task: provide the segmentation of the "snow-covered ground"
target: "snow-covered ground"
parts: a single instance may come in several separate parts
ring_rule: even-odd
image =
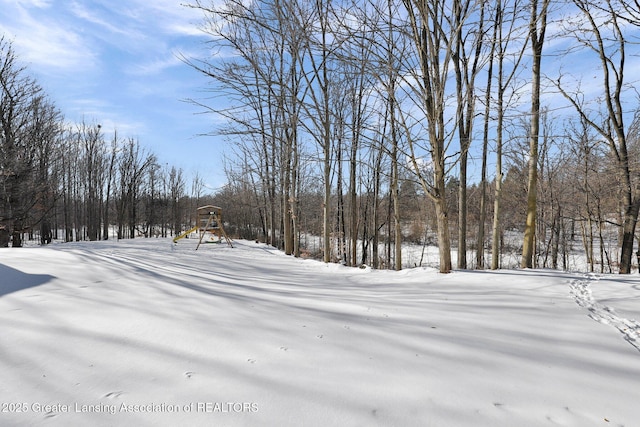
[[[425,268],[395,272],[351,268],[288,257],[264,245],[238,240],[233,249],[223,245],[203,245],[195,252],[195,240],[138,239],[130,241],[61,244],[44,247],[0,250],[0,426],[392,426],[640,426],[640,325],[632,319],[640,319],[640,279],[636,276],[581,275],[546,270],[458,271],[446,276]]]

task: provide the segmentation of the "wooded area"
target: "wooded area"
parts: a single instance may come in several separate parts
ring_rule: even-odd
[[[226,127],[214,130],[233,144],[227,160],[228,184],[215,195],[205,195],[202,180],[196,176],[188,189],[183,171],[163,166],[135,140],[106,134],[98,123],[65,124],[55,105],[19,63],[8,41],[0,41],[1,83],[0,246],[20,246],[23,235],[38,232],[40,242],[107,239],[112,228],[118,238],[175,235],[192,225],[196,206],[211,203],[225,208],[225,228],[231,236],[260,240],[296,256],[312,256],[326,261],[401,270],[403,244],[438,245],[440,272],[458,268],[501,268],[502,253],[518,253],[521,267],[566,268],[569,252],[583,250],[591,271],[631,273],[640,201],[640,120],[636,75],[640,59],[625,52],[640,36],[640,6],[636,0],[583,1],[509,0],[467,2],[462,0],[256,1],[227,0],[222,3],[196,0],[191,6],[203,12],[201,30],[209,36],[210,56],[183,60],[210,78],[213,98],[191,101],[226,121]]]
[[[90,123],[68,124],[53,102],[19,61],[9,41],[0,38],[0,82],[2,86],[0,101],[0,247],[21,247],[25,236],[30,239],[38,238],[43,245],[55,240],[72,241],[143,236],[167,236],[181,230],[194,216],[195,207],[200,201],[203,185],[198,177],[194,178],[192,198],[187,197],[185,179],[181,170],[168,166],[162,167],[153,154],[145,151],[137,140],[121,137],[116,133],[106,136],[100,124]]]

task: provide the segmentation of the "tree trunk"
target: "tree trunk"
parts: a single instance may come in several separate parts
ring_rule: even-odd
[[[425,114],[430,152],[434,171],[432,182],[424,176],[415,151],[415,142],[409,138],[410,161],[422,187],[435,204],[436,209],[438,242],[440,257],[440,272],[447,273],[451,271],[451,245],[445,189],[447,160],[446,151],[445,91],[447,76],[454,49],[456,28],[444,24],[440,15],[443,10],[447,10],[449,2],[441,1],[404,0],[408,15],[408,21],[411,26],[413,39],[420,63],[420,74],[415,76],[421,85],[417,88],[421,106]]]
[[[437,199],[434,201],[437,221],[437,231],[439,251],[440,269],[440,273],[447,273],[451,272],[452,267],[450,247],[450,237],[447,205],[446,200],[444,197]]]
[[[293,242],[294,240],[292,222],[291,201],[291,167],[290,152],[285,154],[286,157],[284,167],[284,176],[282,200],[283,218],[283,229],[284,251],[286,255],[293,255]],[[288,146],[285,150],[289,151]]]
[[[374,172],[373,206],[373,215],[372,258],[372,265],[375,269],[379,268],[379,236],[380,220],[379,215],[380,203],[381,169],[382,158],[384,150],[383,144],[381,143],[376,155],[375,165]]]
[[[395,254],[394,261],[394,268],[399,272],[402,268],[402,236],[400,216],[399,195],[399,181],[398,158],[398,143],[395,107],[395,85],[394,76],[390,70],[389,80],[389,94],[388,113],[391,137],[391,188],[390,188],[393,207],[394,241]]]
[[[356,171],[357,165],[358,143],[359,136],[354,130],[352,142],[350,158],[349,183],[350,209],[349,230],[350,228],[350,265],[354,266],[357,265],[357,244],[359,224],[358,223],[358,211],[357,196]]]
[[[457,257],[459,269],[467,269],[467,260],[466,258],[467,248],[466,238],[467,230],[467,166],[468,142],[461,144],[466,146],[461,154],[460,163],[460,185],[458,195],[458,200],[459,204],[458,209],[458,255]]]
[[[636,201],[628,206],[625,212],[623,227],[623,237],[621,249],[621,255],[619,273],[622,274],[630,274],[632,267],[632,260],[634,240],[635,230],[638,219],[638,217],[640,206],[640,202]]]
[[[485,225],[487,213],[487,173],[488,151],[489,129],[491,101],[491,91],[493,75],[493,58],[495,50],[495,39],[492,44],[487,74],[487,80],[485,104],[482,155],[480,193],[480,211],[477,238],[476,241],[476,269],[485,269],[485,255],[484,251],[485,241]]]
[[[394,245],[394,269],[398,271],[402,270],[402,234],[400,217],[398,171],[397,148],[397,142],[393,141],[392,164],[391,191],[391,199],[393,207]],[[391,131],[393,135],[395,132]]]
[[[538,0],[532,0],[531,18],[529,31],[533,57],[532,64],[531,122],[529,144],[529,169],[527,189],[527,211],[521,264],[521,268],[533,268],[535,251],[537,198],[537,188],[538,146],[540,127],[540,92],[542,51],[546,26],[546,19],[549,0],[543,0],[542,10],[538,12]],[[540,24],[540,30],[537,29]]]
[[[328,264],[331,260],[331,242],[330,238],[331,234],[330,222],[331,204],[330,159],[330,151],[329,142],[325,141],[324,175],[324,192],[323,215],[323,261]]]

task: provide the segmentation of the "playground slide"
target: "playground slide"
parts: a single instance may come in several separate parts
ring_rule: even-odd
[[[173,240],[174,243],[177,243],[177,241],[191,233],[197,231],[198,229],[198,227],[196,226],[184,232],[178,236],[176,236]]]

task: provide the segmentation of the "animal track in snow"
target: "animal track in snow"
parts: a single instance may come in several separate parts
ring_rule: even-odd
[[[111,399],[119,398],[125,392],[121,391],[115,391],[106,394],[102,397],[106,398]]]
[[[618,315],[612,307],[605,306],[597,302],[593,295],[590,287],[592,283],[598,281],[599,277],[591,273],[584,276],[584,279],[577,279],[570,282],[571,293],[579,306],[589,310],[588,316],[597,322],[615,327],[631,345],[640,351],[640,323],[634,320],[627,319]]]

